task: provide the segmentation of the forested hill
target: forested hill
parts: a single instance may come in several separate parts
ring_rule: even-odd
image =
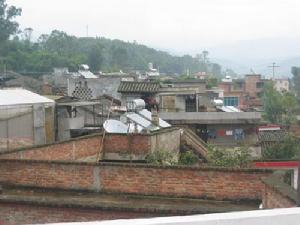
[[[217,76],[221,75],[221,68],[218,64],[210,63],[204,63],[199,56],[197,58],[187,55],[181,57],[177,56],[173,56],[165,52],[156,50],[136,43],[131,43],[118,40],[112,40],[104,38],[80,38],[66,34],[67,33],[55,30],[49,35],[41,35],[36,42],[31,42],[32,30],[28,29],[23,32],[22,38],[16,37],[11,40],[6,41],[0,48],[2,57],[2,64],[5,61],[7,68],[19,72],[30,74],[48,72],[52,71],[53,67],[67,67],[72,71],[76,71],[79,64],[88,64],[92,71],[100,71],[109,72],[122,70],[126,72],[134,70],[146,70],[149,62],[153,63],[155,67],[159,67],[160,72],[168,74],[185,74],[188,68],[191,73],[201,71],[207,71]]]

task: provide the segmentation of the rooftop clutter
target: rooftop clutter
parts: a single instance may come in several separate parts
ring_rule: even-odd
[[[157,113],[157,109],[153,109],[151,112],[145,108],[145,101],[141,99],[137,99],[130,101],[128,101],[126,106],[127,110],[120,118],[120,121],[116,120],[109,119],[104,122],[104,129],[109,133],[148,133],[152,131],[156,131],[162,128],[172,127],[171,125],[165,121],[159,118]]]

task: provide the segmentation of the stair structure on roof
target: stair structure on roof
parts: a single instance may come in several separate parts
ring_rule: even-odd
[[[181,137],[182,141],[187,147],[191,148],[191,150],[201,158],[207,161],[208,157],[207,156],[208,151],[207,148],[207,144],[188,127],[182,127],[183,131],[183,133]]]

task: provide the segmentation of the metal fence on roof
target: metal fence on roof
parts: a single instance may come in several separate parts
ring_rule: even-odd
[[[4,151],[33,145],[34,144],[33,111],[33,106],[19,106],[17,107],[2,107],[0,110],[0,151]]]

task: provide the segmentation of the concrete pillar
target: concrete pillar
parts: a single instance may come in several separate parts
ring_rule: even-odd
[[[199,110],[199,96],[200,95],[196,94],[196,112],[200,111]]]
[[[41,145],[46,143],[45,132],[45,109],[44,104],[34,104],[33,107],[33,125],[34,143],[36,145]]]
[[[152,109],[151,111],[152,113],[152,117],[151,118],[152,122],[155,126],[159,126],[159,119],[158,114],[156,109]]]
[[[293,187],[296,191],[298,187],[298,168],[294,168],[292,176]]]

